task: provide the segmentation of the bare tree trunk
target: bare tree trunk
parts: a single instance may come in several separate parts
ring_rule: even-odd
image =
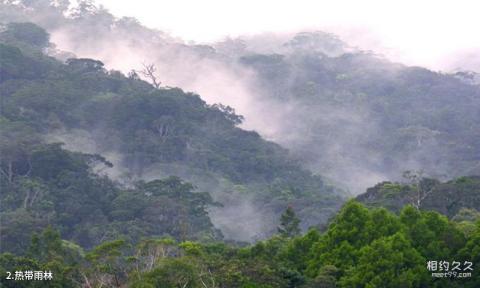
[[[8,182],[11,183],[12,183],[13,179],[13,163],[14,162],[10,161],[8,163]]]
[[[84,279],[85,283],[84,287],[88,288],[92,288],[92,287],[87,277],[83,272],[82,275]]]
[[[156,74],[155,76],[156,68],[154,64],[145,64],[144,62],[143,66],[143,70],[137,71],[140,73],[144,76],[149,79],[151,83],[156,89],[160,88],[161,82],[158,80]]]
[[[30,196],[30,191],[29,189],[25,189],[28,191],[26,191],[26,195],[23,202],[23,208],[25,209],[27,208]]]

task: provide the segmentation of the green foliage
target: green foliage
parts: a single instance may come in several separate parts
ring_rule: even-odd
[[[383,208],[370,209],[353,200],[346,203],[322,234],[314,228],[303,236],[300,229],[327,219],[342,202],[337,190],[306,170],[280,146],[264,140],[255,132],[237,128],[243,119],[229,106],[207,104],[197,95],[174,88],[155,88],[137,78],[106,70],[102,62],[92,59],[69,59],[65,65],[42,54],[41,50],[48,46],[48,34],[34,24],[18,23],[7,26],[0,36],[1,139],[0,144],[0,200],[2,204],[0,234],[3,252],[0,256],[0,274],[17,270],[53,270],[55,277],[51,287],[295,287],[448,287],[453,281],[432,279],[425,267],[428,260],[456,260],[480,262],[480,225],[474,223],[477,214],[460,209],[479,207],[479,177],[464,177],[445,183],[421,178],[412,185],[384,182],[371,189],[358,199],[372,206],[380,205],[401,213],[397,216]],[[477,150],[477,90],[444,76],[417,68],[401,68],[395,77],[371,67],[387,68],[383,62],[363,54],[345,54],[331,59],[321,54],[344,48],[339,40],[323,33],[299,34],[286,46],[300,54],[292,60],[284,55],[250,55],[240,62],[256,69],[264,79],[266,89],[280,92],[287,74],[300,67],[308,67],[298,84],[275,96],[284,99],[291,97],[308,106],[319,99],[330,105],[352,105],[370,109],[374,120],[381,124],[381,139],[365,137],[362,146],[379,148],[394,160],[417,151],[424,141],[437,140],[446,147],[458,146],[458,151],[443,150],[447,163],[462,154],[461,170],[472,168],[471,157]],[[45,134],[76,129],[88,131],[100,151],[116,152],[123,156],[118,162],[135,178],[149,178],[158,166],[169,165],[190,168],[229,182],[264,207],[279,212],[288,203],[297,208],[298,216],[290,206],[280,218],[279,235],[242,248],[212,241],[223,239],[208,217],[208,209],[219,204],[206,192],[195,191],[195,186],[175,176],[149,181],[132,181],[125,186],[95,172],[98,165],[113,166],[104,156],[67,151],[60,143],[45,143]],[[460,111],[468,118],[458,117],[460,112],[442,108],[435,114],[423,113],[425,105],[411,105],[415,99],[425,101],[440,94],[439,108],[452,104],[449,92],[458,90],[469,97]],[[414,208],[408,205],[423,186],[431,192]],[[479,276],[476,272],[460,284],[466,287],[479,287]],[[23,285],[1,278],[2,288]],[[326,44],[322,51],[309,52],[319,41]],[[455,223],[436,212],[422,210],[436,210],[450,217],[458,215]],[[25,283],[24,287],[40,287],[38,283]],[[424,157],[422,164],[429,164],[434,160]],[[322,122],[312,126],[323,131]]]
[[[280,224],[278,228],[278,233],[283,237],[292,237],[297,236],[299,235],[301,231],[299,226],[300,222],[293,209],[291,206],[288,206],[284,213],[281,215]]]
[[[304,169],[280,146],[262,139],[259,134],[236,127],[244,119],[230,107],[219,104],[209,106],[197,95],[174,88],[156,89],[146,82],[112,71],[107,71],[101,61],[85,58],[72,58],[63,63],[42,54],[41,41],[49,41],[44,30],[32,24],[14,24],[6,26],[0,41],[0,84],[2,108],[0,153],[5,156],[1,163],[2,191],[1,200],[6,204],[3,213],[24,228],[37,226],[36,232],[50,223],[60,230],[62,237],[89,248],[106,240],[113,240],[121,236],[134,241],[151,236],[171,236],[179,240],[192,239],[206,241],[222,238],[221,233],[213,227],[207,212],[209,207],[221,204],[213,201],[210,194],[197,191],[193,185],[174,177],[143,183],[134,183],[136,179],[154,179],[160,175],[193,174],[192,179],[201,179],[207,175],[217,182],[228,181],[233,187],[241,187],[249,197],[261,207],[280,214],[287,201],[296,207],[299,217],[309,221],[302,221],[302,229],[326,220],[340,204],[342,199],[334,188]],[[83,131],[94,143],[95,148],[106,155],[89,155],[67,151],[66,147],[83,148],[81,143],[46,143],[52,134],[67,134],[71,131]],[[19,251],[27,246],[27,233],[15,228],[1,228],[14,231],[2,235],[7,251]],[[109,168],[125,171],[131,178],[123,177],[118,183],[96,174],[102,164],[107,172]],[[171,173],[169,168],[157,167],[182,167],[195,173]],[[115,166],[105,157],[110,153],[120,156]],[[23,214],[30,216],[20,220],[14,220],[9,216]],[[223,197],[226,206],[236,201],[233,197]],[[273,225],[261,238],[276,233]],[[19,241],[13,241],[8,235],[20,235]]]
[[[291,140],[290,149],[319,172],[328,173],[333,167],[343,173],[330,173],[339,182],[345,181],[348,177],[362,171],[362,175],[382,175],[388,178],[395,178],[411,165],[412,161],[420,168],[432,175],[446,175],[450,177],[479,174],[478,155],[480,148],[480,117],[477,112],[480,108],[480,90],[478,85],[472,85],[463,82],[453,75],[432,71],[419,67],[411,67],[391,62],[368,51],[345,51],[345,43],[326,33],[303,33],[296,35],[274,54],[245,53],[239,62],[256,72],[256,78],[268,100],[284,107],[296,107],[281,115],[286,118],[276,133],[300,140]],[[348,186],[357,190],[359,183],[355,181]]]
[[[122,236],[136,242],[143,236],[170,235],[179,239],[190,238],[204,241],[222,238],[221,233],[213,227],[207,212],[208,205],[217,205],[207,193],[193,192],[193,186],[176,178],[168,178],[145,183],[140,181],[134,189],[124,190],[109,179],[93,174],[92,165],[106,162],[103,158],[96,155],[73,153],[63,149],[60,144],[39,144],[38,142],[11,137],[2,139],[2,149],[10,156],[2,158],[2,194],[0,195],[3,206],[2,215],[1,240],[5,251],[19,252],[26,251],[31,233],[42,229],[50,224],[60,229],[63,237],[76,242],[85,247],[91,247],[106,239],[113,239]]]
[[[36,25],[32,23],[26,22],[28,23],[9,23],[4,31],[0,32],[0,41],[5,42],[9,44],[21,47],[31,52],[35,51],[35,49],[41,49],[46,48],[49,44],[49,34],[43,29]]]
[[[444,258],[455,253],[461,247],[465,244],[465,239],[463,235],[459,230],[455,229],[454,224],[448,221],[446,217],[434,212],[420,212],[412,207],[410,206],[403,209],[399,219],[407,226],[406,233],[410,238],[414,247],[429,259],[436,258]]]
[[[402,211],[400,216],[396,216],[384,209],[373,209],[369,210],[357,202],[351,200],[342,209],[333,221],[327,231],[323,234],[312,248],[306,274],[315,279],[320,276],[324,280],[329,278],[321,275],[322,267],[329,265],[338,269],[336,279],[341,287],[420,287],[427,286],[433,281],[425,267],[426,261],[434,259],[449,259],[453,261],[461,249],[465,249],[466,241],[464,234],[451,222],[444,216],[434,212],[422,212],[410,206],[405,207]],[[446,281],[440,283],[444,288],[450,285]]]
[[[148,287],[162,287],[175,288],[192,287],[190,288],[202,287],[197,275],[198,274],[197,267],[186,259],[167,259],[161,263],[158,267],[144,275],[144,277],[141,281],[135,282],[130,286],[139,288]]]
[[[5,276],[0,279],[1,287],[46,287],[44,281],[18,281],[6,279],[7,271],[15,275],[15,271],[51,271],[54,279],[48,282],[48,287],[78,287],[81,280],[78,274],[79,263],[83,260],[83,253],[78,246],[69,244],[62,242],[59,232],[49,227],[40,234],[33,234],[30,246],[25,256],[18,256],[8,253],[0,254],[0,273]]]
[[[468,237],[472,235],[476,229],[476,227],[475,223],[479,221],[480,221],[480,212],[479,212],[475,209],[462,208],[452,219],[459,230],[460,230]]]
[[[476,264],[472,265],[477,265],[480,260],[480,221],[477,221],[476,225],[477,227],[476,231],[470,236],[465,246],[459,251],[457,255],[460,261],[468,261]],[[480,283],[480,277],[478,276],[478,272],[473,272],[479,268],[475,266],[473,271],[472,275],[474,275],[469,284],[473,287],[477,287]]]
[[[120,282],[124,282],[125,273],[126,259],[124,256],[124,251],[126,248],[126,242],[121,239],[103,243],[95,248],[85,256],[86,260],[92,263],[92,273],[99,283],[105,274],[115,286],[120,286]]]
[[[397,216],[384,209],[368,209],[357,202],[351,200],[342,209],[324,234],[313,228],[304,235],[289,238],[276,236],[250,246],[240,247],[222,243],[178,242],[170,238],[147,238],[140,241],[135,247],[120,239],[104,242],[84,254],[78,246],[61,240],[58,232],[50,228],[33,237],[28,254],[24,258],[6,253],[0,255],[0,272],[16,269],[51,269],[57,277],[54,283],[62,283],[58,287],[96,286],[129,287],[276,287],[284,288],[297,287],[470,287],[478,287],[479,274],[474,267],[472,277],[463,279],[433,278],[427,268],[427,261],[434,260],[457,261],[477,263],[480,249],[480,221],[470,236],[465,237],[452,222],[435,212],[422,212],[410,206],[402,210],[401,215]],[[367,223],[352,232],[361,221]],[[6,279],[1,284],[12,285]]]
[[[420,204],[418,208],[422,210],[434,210],[451,218],[458,214],[463,209],[477,209],[480,205],[480,177],[476,176],[465,176],[443,183],[434,179],[425,178],[417,179],[417,184],[407,183],[399,183],[383,182],[378,184],[371,188],[368,188],[366,193],[357,196],[357,200],[371,207],[384,207],[395,212],[399,212],[405,205],[412,205],[417,206],[419,200]],[[422,192],[419,195],[418,191]]]
[[[221,238],[221,233],[213,227],[206,210],[209,205],[216,205],[208,193],[194,193],[194,186],[177,178],[168,178],[162,182],[140,183],[133,189],[125,189],[111,180],[94,173],[99,165],[108,168],[114,166],[101,155],[91,155],[66,151],[60,143],[45,143],[43,135],[60,128],[92,125],[88,119],[103,121],[99,118],[105,113],[96,113],[96,119],[88,118],[87,111],[98,111],[90,103],[108,100],[114,108],[119,99],[115,97],[98,98],[99,94],[109,93],[116,95],[121,90],[127,94],[123,99],[132,99],[145,91],[144,101],[157,100],[149,116],[156,117],[166,102],[183,109],[187,107],[191,110],[175,116],[179,119],[198,109],[196,119],[209,111],[217,113],[216,117],[221,121],[223,111],[209,108],[197,97],[188,96],[178,89],[165,92],[150,98],[148,84],[127,79],[123,75],[109,74],[104,70],[101,62],[89,59],[71,59],[66,66],[39,53],[31,53],[30,49],[40,49],[42,30],[33,24],[25,25],[11,24],[3,33],[1,39],[3,43],[19,45],[20,49],[0,44],[2,106],[0,152],[2,156],[0,166],[2,213],[1,241],[4,251],[25,252],[32,232],[38,232],[50,224],[59,229],[63,238],[74,241],[85,247],[91,247],[105,240],[113,240],[121,236],[136,242],[143,236],[154,236],[170,235],[179,239],[211,240]],[[152,129],[165,129],[177,121],[160,119],[156,122],[152,120]],[[128,131],[128,126],[118,122],[118,128],[125,132],[125,139],[129,139],[144,122],[138,117],[139,125],[132,131]],[[16,42],[30,40],[28,49]],[[180,146],[174,140],[170,146],[176,150]],[[130,146],[137,151],[144,151],[142,146]],[[163,146],[154,148],[156,152],[164,153]],[[140,152],[134,152],[136,160],[143,157],[138,158]],[[234,113],[223,106],[225,113]],[[167,149],[166,155],[176,155]],[[131,115],[122,121],[129,122]],[[119,114],[111,114],[113,120]],[[119,134],[110,130],[106,133]],[[120,103],[130,105],[129,101]],[[183,103],[176,102],[183,98]],[[97,104],[101,108],[103,102]]]
[[[406,238],[402,234],[398,233],[391,236],[375,240],[370,244],[363,247],[359,252],[358,261],[353,269],[348,270],[345,275],[340,281],[341,287],[418,287],[427,286],[429,276],[425,271],[425,259],[414,249]]]

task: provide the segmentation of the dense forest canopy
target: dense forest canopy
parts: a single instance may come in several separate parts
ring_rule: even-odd
[[[245,64],[259,71],[262,85],[269,85],[272,97],[283,103],[291,103],[295,108],[289,114],[289,119],[296,119],[280,129],[294,132],[284,143],[318,171],[324,171],[338,180],[349,174],[347,181],[398,179],[404,170],[414,169],[423,170],[432,176],[447,179],[453,176],[479,174],[480,113],[480,86],[468,84],[452,75],[433,72],[419,67],[408,67],[391,63],[363,53],[347,53],[337,57],[327,57],[322,54],[309,54],[246,56],[242,59]]]
[[[234,239],[246,240],[265,237],[273,232],[277,218],[287,205],[294,206],[304,222],[302,229],[325,222],[341,204],[340,191],[306,170],[279,145],[264,140],[255,132],[242,130],[236,126],[243,120],[232,108],[220,104],[208,105],[197,95],[183,92],[180,88],[156,88],[134,76],[128,77],[117,71],[107,71],[101,61],[84,58],[68,59],[65,64],[42,54],[37,42],[48,43],[48,34],[37,26],[27,23],[11,23],[0,36],[1,43],[2,131],[2,180],[4,213],[28,213],[27,206],[35,207],[45,201],[58,205],[66,205],[75,196],[80,206],[91,212],[95,211],[109,223],[149,218],[147,206],[155,205],[155,201],[141,200],[143,194],[151,192],[138,186],[139,181],[149,181],[174,175],[181,176],[187,173],[203,187],[190,187],[185,193],[207,188],[213,189],[201,203],[195,197],[184,205],[200,205],[199,210],[194,207],[185,207],[186,221],[192,219],[189,210],[202,211],[198,216],[207,217],[207,221],[196,219],[205,225],[192,224],[193,229],[204,231],[214,240],[216,234],[205,211],[209,210],[229,237],[240,235]],[[69,152],[57,142],[56,134],[84,132],[93,139],[96,153]],[[77,208],[48,206],[43,207],[55,215],[43,219],[47,214],[32,219],[46,226],[54,219],[60,223],[63,216],[88,226],[96,221],[93,213],[82,219]],[[152,234],[181,236],[174,226],[170,228],[142,230]],[[118,219],[121,212],[112,210],[130,202],[136,203],[139,214],[134,209]],[[69,238],[83,230],[74,228],[76,224],[67,221],[64,225]],[[15,35],[23,35],[28,28],[36,41],[28,41]],[[85,242],[86,246],[98,243],[104,236],[97,235]],[[36,186],[30,192],[24,191],[24,180]],[[163,195],[173,202],[180,195]],[[120,232],[118,227],[113,233],[139,234],[133,231]],[[91,203],[95,208],[81,204],[82,199]],[[102,186],[106,184],[111,193],[104,192]],[[245,224],[232,226],[238,219]],[[160,204],[175,211],[171,204]],[[87,191],[80,193],[80,183]],[[59,188],[57,199],[51,199]],[[21,48],[10,46],[19,43]],[[82,141],[82,134],[76,138]]]
[[[472,176],[470,177],[461,177],[443,183],[435,179],[427,178],[423,178],[413,181],[410,180],[402,183],[394,182],[382,182],[370,188],[363,194],[357,196],[357,200],[369,206],[381,206],[397,212],[401,210],[405,205],[413,205],[426,210],[434,210],[451,218],[469,209],[477,210],[480,205],[480,176]]]
[[[464,175],[479,175],[480,114],[480,96],[479,75],[473,71],[436,72],[420,67],[410,67],[388,61],[379,55],[350,46],[333,34],[317,31],[280,35],[270,34],[232,38],[209,44],[186,43],[163,32],[147,28],[133,18],[117,18],[104,8],[95,6],[91,1],[81,1],[79,6],[71,6],[67,0],[51,5],[50,0],[35,1],[18,1],[22,4],[3,4],[2,20],[14,22],[35,22],[49,31],[57,45],[47,48],[49,54],[64,60],[73,55],[57,48],[65,49],[78,55],[102,60],[108,67],[118,69],[126,73],[132,69],[141,69],[142,63],[155,64],[159,81],[166,85],[198,92],[207,103],[213,104],[218,102],[229,105],[245,117],[241,127],[257,131],[261,135],[286,147],[313,171],[331,179],[341,186],[356,194],[381,181],[399,179],[404,170],[423,169],[429,176],[445,180]]]
[[[5,253],[0,255],[0,272],[5,276],[5,271],[42,270],[55,271],[55,278],[47,284],[51,287],[189,287],[382,287],[476,287],[480,284],[476,266],[469,266],[479,261],[480,237],[480,215],[476,216],[477,223],[465,219],[452,221],[435,212],[423,212],[411,206],[404,207],[397,216],[382,207],[370,210],[356,201],[348,201],[322,234],[314,228],[302,236],[294,233],[298,228],[294,223],[299,223],[293,211],[283,213],[278,235],[247,247],[237,247],[222,243],[202,243],[188,241],[178,242],[171,238],[153,238],[143,239],[134,245],[122,239],[105,242],[86,252],[76,244],[61,239],[59,233],[50,228],[34,235],[25,255],[21,256]],[[439,271],[427,266],[428,261],[458,263],[461,273],[470,273],[470,277],[457,277],[433,278],[430,271]],[[43,286],[28,286],[30,282],[2,280],[4,287],[47,287]]]
[[[89,0],[72,7],[70,1],[1,1],[0,8],[0,271],[2,287],[325,287],[479,287],[478,264],[480,260],[480,90],[477,73],[465,70],[447,74],[390,62],[379,56],[348,45],[333,34],[318,31],[284,35],[267,35],[242,37],[205,45],[185,43],[162,32],[144,27],[136,19],[115,17]],[[432,261],[459,262],[466,275],[432,278]],[[54,271],[51,282],[12,281],[4,276],[16,271]]]

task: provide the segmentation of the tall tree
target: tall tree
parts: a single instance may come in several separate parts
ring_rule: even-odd
[[[416,209],[420,209],[420,205],[421,206],[424,199],[434,191],[435,185],[431,185],[430,181],[426,181],[429,179],[424,178],[424,172],[420,170],[421,171],[406,171],[403,173],[403,177],[408,180],[409,184],[415,192],[411,196],[411,203]]]
[[[299,235],[301,231],[299,226],[300,222],[300,220],[296,215],[292,207],[288,206],[284,213],[281,215],[280,224],[278,227],[278,231],[281,236],[290,238]]]

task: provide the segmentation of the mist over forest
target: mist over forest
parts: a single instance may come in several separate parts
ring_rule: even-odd
[[[433,71],[424,67],[410,66],[382,56],[382,51],[371,51],[357,47],[333,33],[315,30],[240,36],[209,43],[195,43],[143,25],[140,19],[116,16],[92,1],[4,1],[0,2],[1,173],[1,248],[0,273],[22,261],[11,257],[35,257],[33,250],[43,253],[34,265],[57,268],[68,262],[96,284],[88,286],[63,270],[67,287],[143,287],[181,287],[173,271],[184,271],[192,287],[360,287],[369,283],[377,288],[394,283],[361,276],[370,268],[369,251],[400,247],[408,258],[408,269],[397,280],[398,287],[429,287],[431,279],[420,275],[424,259],[447,257],[468,258],[479,245],[480,173],[480,51],[468,51],[447,63],[445,71]],[[155,264],[136,263],[136,270],[115,257],[118,269],[105,272],[102,265],[118,255],[135,257],[146,252]],[[427,238],[417,238],[413,223],[419,224]],[[438,287],[463,287],[456,282],[437,282]],[[252,272],[238,267],[237,260],[253,265]],[[347,251],[357,251],[346,261],[337,260]],[[74,265],[90,261],[88,273]],[[231,276],[222,264],[243,276]],[[163,257],[148,254],[160,249]],[[476,287],[477,275],[467,284]],[[149,237],[166,237],[149,243]],[[350,269],[352,263],[360,263],[357,270]],[[136,251],[126,244],[139,245]],[[214,284],[205,286],[206,278]]]
[[[67,2],[58,2],[56,6],[50,6],[47,1],[36,1],[27,8],[18,5],[6,6],[1,19],[8,22],[32,21],[45,28],[51,35],[50,54],[64,60],[73,55],[101,60],[107,68],[128,72],[141,69],[143,64],[155,64],[156,73],[163,86],[178,87],[198,94],[209,104],[220,103],[231,106],[244,120],[240,127],[256,131],[266,138],[284,146],[301,159],[314,172],[326,176],[340,186],[357,195],[381,180],[399,179],[404,170],[424,170],[428,175],[446,180],[456,176],[479,174],[477,153],[479,140],[478,86],[478,75],[471,71],[474,62],[470,56],[464,71],[435,72],[419,67],[410,67],[389,61],[371,51],[363,51],[348,44],[333,34],[317,31],[311,31],[286,34],[263,34],[232,39],[228,38],[216,43],[202,44],[188,43],[157,30],[146,28],[137,19],[116,17],[103,8],[85,0],[73,9]],[[92,152],[86,145],[75,150]],[[454,89],[458,98],[449,97]]]

